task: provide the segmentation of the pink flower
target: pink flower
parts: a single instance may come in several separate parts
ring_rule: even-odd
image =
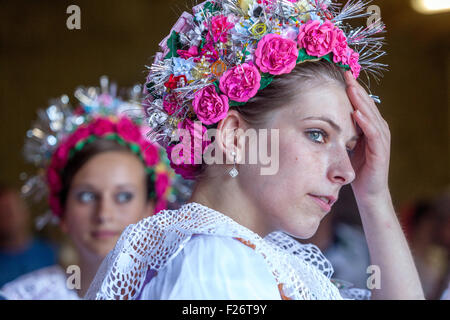
[[[260,86],[261,75],[256,67],[252,64],[247,63],[243,63],[232,68],[228,70],[224,73],[220,79],[220,84],[219,86],[221,91],[228,96],[229,99],[239,102],[245,102],[254,96],[255,96]]]
[[[298,54],[297,44],[293,40],[285,39],[279,35],[275,34],[267,34],[259,41],[255,53],[255,63],[262,72],[267,72],[273,75],[278,75],[288,73],[295,67]]]
[[[194,122],[187,118],[178,124],[178,128],[186,131],[180,133],[180,140],[183,144],[184,136],[189,136],[190,140],[191,148],[191,163],[194,163],[194,158],[197,163],[201,162],[202,156],[204,152],[207,147],[211,142],[211,141],[205,138],[205,134],[207,130],[200,121]],[[185,148],[189,148],[186,145]]]
[[[177,50],[177,54],[182,58],[187,60],[188,59],[192,57],[196,57],[199,55],[198,48],[197,46],[192,46],[187,50]]]
[[[172,150],[179,144],[167,147],[167,156],[170,161],[170,165],[173,170],[178,174],[182,176],[183,178],[191,180],[195,179],[195,178],[201,167],[201,165],[187,164],[184,163],[183,148],[176,150]]]
[[[62,187],[62,184],[60,176],[57,171],[54,167],[49,167],[47,171],[47,182],[50,190],[54,193],[55,193],[60,191]]]
[[[147,142],[141,142],[141,152],[147,166],[151,167],[156,165],[158,163],[159,159],[159,155],[157,147]]]
[[[229,107],[228,102],[228,98],[224,95],[219,95],[216,91],[214,85],[210,85],[197,91],[194,98],[193,103],[193,108],[199,120],[208,125],[213,124],[218,122],[222,119],[226,117]]]
[[[163,98],[163,107],[166,112],[170,115],[174,114],[180,107],[180,106],[177,102],[174,96],[170,95],[168,95]]]
[[[78,142],[85,139],[91,135],[91,133],[90,129],[86,126],[83,125],[79,127],[68,137],[67,141],[67,145],[69,149],[73,148]]]
[[[211,32],[213,37],[213,41],[215,42],[219,41],[224,43],[227,42],[228,36],[228,31],[232,29],[234,27],[234,23],[228,21],[227,17],[223,15],[217,15],[219,16],[214,16],[211,20],[211,27],[210,32],[207,36],[208,41],[210,38],[210,34]]]
[[[123,117],[117,122],[116,127],[117,133],[125,140],[129,142],[138,142],[141,135],[139,127],[135,124],[128,118],[127,117]]]
[[[53,214],[59,217],[62,216],[63,210],[61,205],[60,200],[57,194],[51,194],[49,197],[48,202],[49,200],[49,206]]]
[[[164,173],[161,173],[157,174],[155,181],[155,187],[156,195],[158,198],[162,197],[165,193],[169,185],[169,182],[170,180],[167,174],[167,173],[162,172]]]
[[[359,53],[356,52],[350,49],[351,51],[351,53],[349,59],[349,63],[348,63],[351,69],[352,73],[356,80],[359,76],[359,75],[361,68],[360,64],[358,63],[359,59]]]
[[[321,57],[331,52],[335,45],[338,32],[339,29],[334,27],[334,26],[331,22],[327,20],[322,24],[317,20],[310,20],[305,24],[304,24],[299,28],[298,43],[300,47],[305,49],[308,55],[314,56]]]
[[[109,106],[113,103],[113,99],[114,100],[112,96],[108,94],[100,94],[98,98],[98,102],[103,106]]]
[[[346,38],[342,30],[338,30],[337,33],[336,42],[334,48],[332,49],[333,53],[333,62],[336,63],[348,64],[348,57],[347,52],[349,48],[348,47]]]
[[[100,137],[104,136],[104,135],[115,131],[115,125],[109,119],[101,117],[99,117],[89,124],[89,128],[91,132],[95,135]]]
[[[68,159],[70,148],[69,150],[69,146],[66,142],[62,142],[53,154],[52,157],[50,166],[56,169],[57,170],[62,170],[65,166]]]

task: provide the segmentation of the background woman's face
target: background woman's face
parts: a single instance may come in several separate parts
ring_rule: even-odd
[[[113,248],[120,235],[126,226],[135,223],[153,212],[153,204],[146,201],[146,178],[144,166],[140,160],[131,153],[113,151],[99,154],[93,157],[84,164],[74,176],[68,194],[62,227],[69,235],[80,252],[102,258]]]
[[[352,182],[356,176],[350,161],[350,151],[356,146],[357,131],[351,115],[353,108],[348,98],[344,87],[331,83],[314,87],[285,107],[275,111],[269,123],[268,128],[279,129],[279,169],[277,174],[264,176],[259,174],[259,166],[248,165],[241,175],[249,175],[241,179],[247,184],[243,189],[251,193],[264,217],[267,225],[273,228],[280,229],[298,238],[309,238],[315,233],[321,220],[328,213],[329,209],[317,196],[329,196],[337,198],[340,188],[344,185]]]

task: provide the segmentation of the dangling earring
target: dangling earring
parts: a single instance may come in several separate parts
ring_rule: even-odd
[[[237,169],[236,168],[236,152],[233,151],[231,154],[234,158],[234,161],[233,168],[229,171],[229,175],[233,178],[235,178],[239,173]]]

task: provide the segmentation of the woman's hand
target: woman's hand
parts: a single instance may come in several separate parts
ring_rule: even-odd
[[[387,123],[382,117],[372,98],[368,95],[364,89],[356,80],[352,75],[350,71],[346,71],[345,76],[347,85],[346,92],[355,110],[352,116],[363,133],[352,158],[352,164],[355,171],[356,177],[352,183],[352,187],[358,204],[370,203],[377,200],[381,197],[389,195],[388,184],[388,178],[390,154],[390,141],[391,143],[390,131]]]

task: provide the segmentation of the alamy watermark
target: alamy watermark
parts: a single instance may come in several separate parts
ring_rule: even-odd
[[[75,5],[71,5],[67,7],[66,12],[67,14],[71,14],[68,17],[66,21],[66,25],[69,30],[75,30],[73,29],[80,30],[81,28],[81,10],[79,6]]]

